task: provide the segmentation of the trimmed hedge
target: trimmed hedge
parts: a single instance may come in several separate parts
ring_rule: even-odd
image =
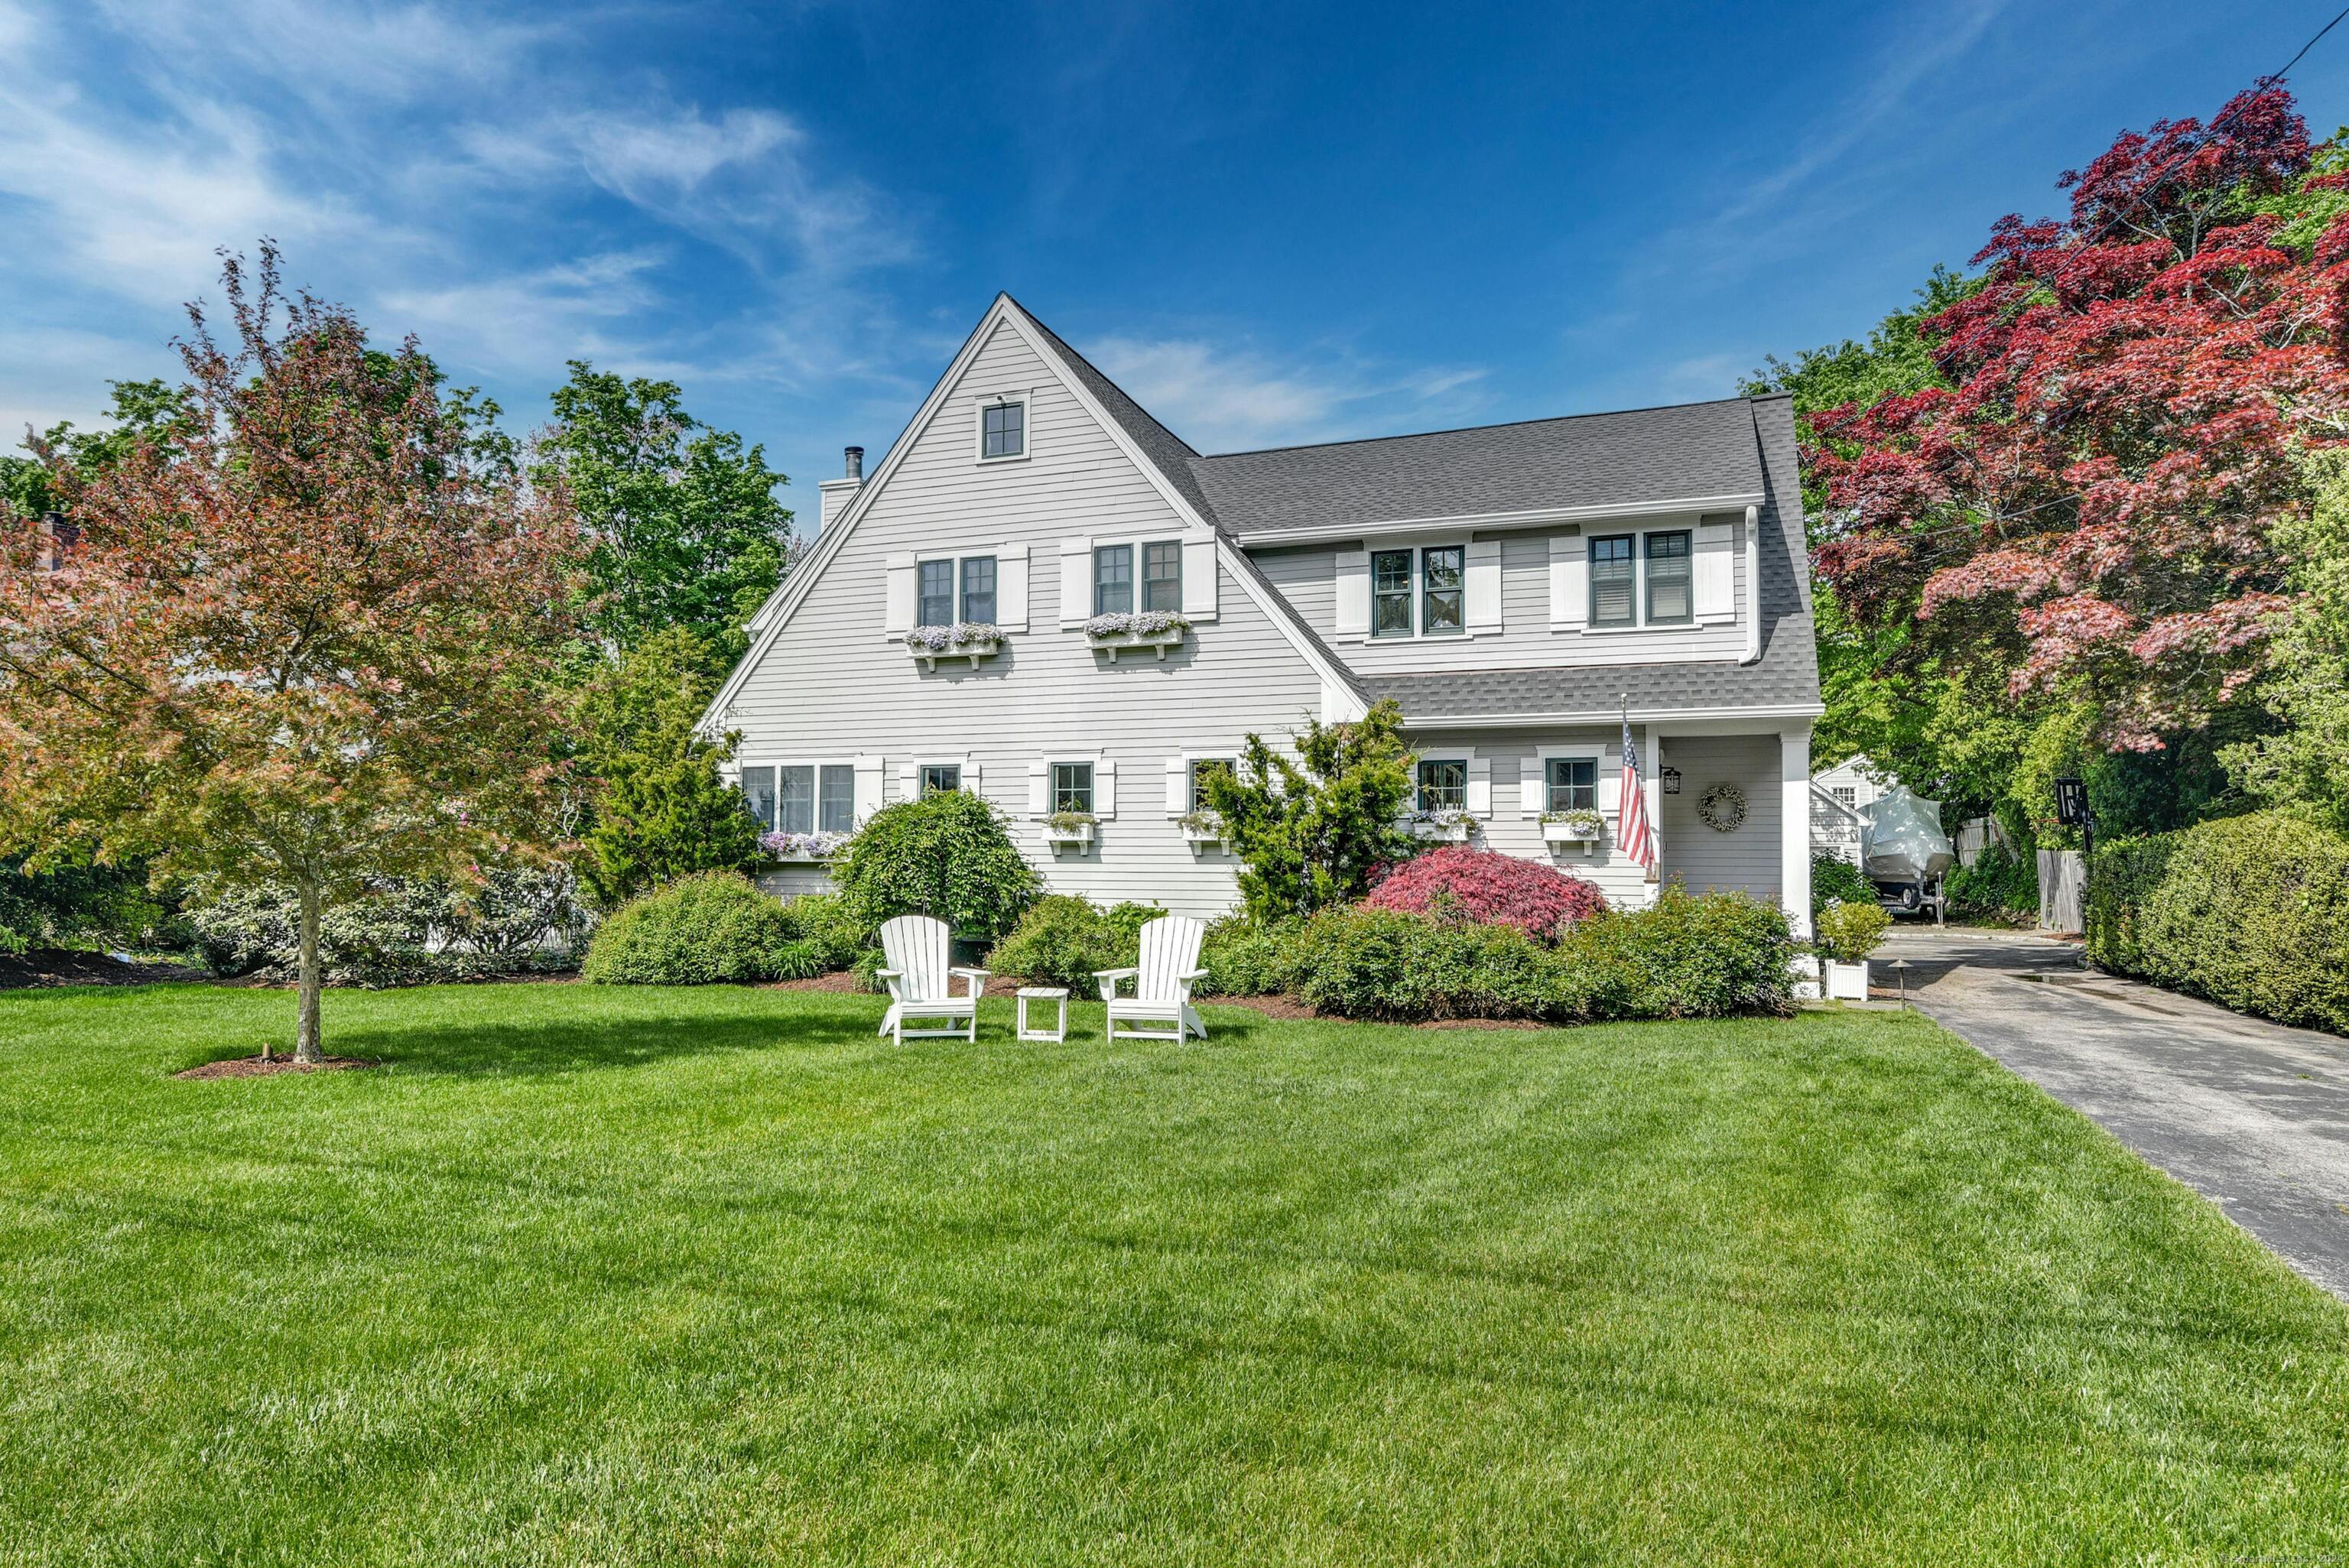
[[[1694,896],[1674,886],[1648,909],[1599,914],[1569,926],[1552,946],[1509,924],[1485,924],[1359,905],[1324,913],[1284,934],[1259,932],[1252,950],[1237,933],[1224,937],[1221,950],[1240,954],[1318,1011],[1341,1016],[1403,1022],[1455,1017],[1531,1018],[1562,1025],[1615,1019],[1704,1017],[1787,1009],[1795,945],[1782,911],[1729,892]],[[1278,957],[1262,953],[1266,943],[1278,943]]]
[[[2283,1022],[2349,1033],[2349,838],[2292,814],[2270,811],[2206,822],[2177,832],[2100,844],[2090,868],[2085,921],[2088,954],[2097,965]]]
[[[1124,902],[1105,911],[1079,896],[1050,895],[1031,904],[1016,927],[989,954],[985,966],[991,972],[1023,980],[1032,985],[1065,986],[1081,995],[1094,990],[1093,975],[1101,970],[1134,965],[1138,959],[1140,926],[1164,912],[1154,906]]]
[[[683,985],[759,982],[809,977],[825,971],[827,954],[820,942],[808,939],[785,906],[735,872],[715,872],[681,877],[626,904],[602,925],[591,944],[581,972],[583,980],[602,984]]]

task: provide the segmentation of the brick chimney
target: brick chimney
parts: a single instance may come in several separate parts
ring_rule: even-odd
[[[864,481],[863,469],[864,449],[861,446],[849,446],[844,449],[844,478],[823,482],[819,485],[820,498],[818,529],[819,534],[833,524],[847,509],[862,487]]]
[[[65,553],[78,542],[78,527],[59,512],[52,511],[44,514],[39,521],[40,542],[36,550],[35,570],[41,572],[54,572],[62,565]]]

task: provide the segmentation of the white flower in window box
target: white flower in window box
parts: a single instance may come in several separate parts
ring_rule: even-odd
[[[1057,845],[1084,846],[1094,841],[1099,819],[1091,812],[1077,810],[1054,811],[1043,819],[1047,842]]]
[[[934,671],[940,658],[968,658],[975,663],[999,651],[1004,634],[992,624],[957,623],[949,626],[920,626],[905,632],[903,640],[911,655]]]
[[[1192,623],[1177,612],[1148,611],[1133,613],[1112,613],[1094,616],[1084,624],[1083,630],[1092,649],[1108,652],[1113,664],[1121,651],[1146,648],[1154,650],[1157,657],[1164,661],[1169,649],[1181,645]]]
[[[828,861],[835,857],[852,835],[846,833],[817,831],[810,833],[774,832],[762,835],[759,843],[778,861],[798,863]]]
[[[1222,846],[1228,841],[1228,827],[1219,814],[1210,810],[1203,809],[1187,813],[1177,820],[1186,842],[1194,846]]]
[[[1542,836],[1547,844],[1594,844],[1603,836],[1606,823],[1603,815],[1596,810],[1582,808],[1573,810],[1544,812],[1541,818]]]
[[[1412,830],[1421,838],[1440,842],[1464,843],[1478,830],[1478,824],[1475,816],[1463,808],[1442,807],[1415,811],[1411,818]]]

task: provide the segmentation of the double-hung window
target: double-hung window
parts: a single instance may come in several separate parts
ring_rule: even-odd
[[[1179,612],[1182,607],[1182,544],[1178,542],[1157,542],[1140,544],[1122,543],[1096,547],[1093,558],[1093,614],[1128,614],[1137,610]]]
[[[784,763],[746,765],[741,771],[741,789],[747,810],[764,830],[797,834],[849,832],[854,829],[854,769],[850,763]]]
[[[1021,398],[981,405],[981,456],[982,460],[1017,458],[1026,455],[1026,403]]]
[[[1464,634],[1464,545],[1374,551],[1371,555],[1371,634],[1374,638],[1454,635]]]
[[[919,770],[919,794],[924,797],[942,792],[950,792],[959,789],[959,766],[948,764],[923,765]]]
[[[1590,600],[1588,621],[1593,627],[1628,627],[1637,624],[1637,609],[1635,536],[1624,535],[1591,539],[1588,547]]]
[[[1207,794],[1207,779],[1218,773],[1228,776],[1236,772],[1235,762],[1229,758],[1217,758],[1196,759],[1190,763],[1188,772],[1188,809],[1193,811],[1208,810],[1210,805]]]
[[[1555,812],[1597,809],[1597,759],[1590,758],[1553,758],[1547,759],[1545,810]]]
[[[1649,624],[1678,624],[1692,623],[1692,536],[1688,531],[1651,531],[1644,536],[1646,575],[1646,620]]]
[[[1133,611],[1133,547],[1128,543],[1098,547],[1094,552],[1094,592],[1093,614],[1126,614]]]
[[[974,556],[961,559],[961,621],[976,624],[994,624],[997,614],[997,561],[993,556]]]
[[[1091,814],[1094,809],[1094,769],[1092,762],[1056,762],[1051,765],[1051,788],[1050,809],[1053,812],[1071,811]]]
[[[1146,542],[1143,547],[1143,564],[1141,609],[1147,611],[1179,612],[1182,607],[1182,546],[1179,542]]]
[[[1418,762],[1417,774],[1418,809],[1423,811],[1465,809],[1468,763],[1459,758],[1442,759],[1427,758]]]
[[[955,619],[957,562],[949,559],[920,562],[918,568],[919,590],[917,624],[923,626],[951,626]]]

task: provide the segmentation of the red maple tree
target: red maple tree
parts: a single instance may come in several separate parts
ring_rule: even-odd
[[[1973,263],[1984,268],[1978,289],[1920,325],[1950,385],[1818,414],[1806,456],[1829,502],[1815,563],[1851,614],[1867,621],[1916,616],[1919,651],[2002,664],[2013,696],[2059,692],[2098,703],[2106,744],[2142,750],[2205,720],[2258,674],[2265,644],[2292,606],[2272,541],[2276,521],[2308,504],[2297,449],[2349,437],[2349,363],[2344,363],[2344,290],[2349,288],[2349,216],[2302,250],[2278,239],[2286,220],[2259,206],[2302,181],[2313,155],[2303,121],[2280,83],[2263,79],[2205,124],[2188,118],[2123,135],[2086,169],[2063,175],[2073,201],[2069,219],[2002,219]]]
[[[297,1057],[320,1057],[318,927],[322,910],[392,875],[461,871],[474,857],[545,843],[553,803],[556,663],[574,631],[580,533],[561,490],[533,490],[481,449],[462,400],[441,396],[439,373],[413,341],[383,354],[344,309],[279,290],[275,251],[265,245],[256,274],[232,259],[223,274],[236,339],[218,344],[195,306],[183,356],[191,417],[90,478],[59,459],[51,465],[78,533],[68,541],[0,505],[0,837],[41,857],[95,841],[105,859],[143,858],[162,875],[215,886],[287,885],[301,913]]]

